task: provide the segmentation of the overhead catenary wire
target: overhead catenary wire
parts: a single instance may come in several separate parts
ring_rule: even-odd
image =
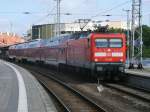
[[[101,12],[93,16],[91,16],[91,20],[96,17],[101,16],[105,16],[101,14],[103,14],[107,12],[109,12],[120,7],[121,7],[126,4],[130,2],[129,0],[127,1],[126,1],[115,6],[106,10],[104,10]],[[44,20],[51,15],[57,15],[53,13],[52,13],[56,7],[55,5],[50,12],[43,17],[38,20],[35,22],[34,21],[34,25],[36,23],[38,23]],[[76,13],[72,14],[74,13],[70,14],[71,15],[79,15]],[[84,26],[83,30],[85,28],[90,21]],[[121,15],[114,15],[117,16],[123,16]],[[86,0],[82,1],[84,2],[88,1]]]
[[[86,2],[87,4],[88,0],[83,0],[85,1],[81,1],[81,3],[75,7],[74,7],[68,10],[70,10],[77,9],[81,7],[83,4],[84,6]]]
[[[50,12],[35,22],[33,23],[38,23],[44,20],[51,15],[55,15],[53,12],[56,7],[56,5],[49,11]]]
[[[113,7],[109,9],[103,11],[95,15],[90,17],[91,20],[96,17],[101,16],[105,16],[101,14],[106,13],[110,11],[120,7],[130,2],[129,0],[125,2],[124,2]],[[57,14],[52,13],[56,7],[55,5],[50,12],[50,13],[47,14],[35,22],[36,23],[37,23],[44,20],[51,15],[55,15]],[[70,13],[70,15],[83,15],[83,13],[79,14],[80,13]],[[124,16],[122,15],[113,15],[116,16]],[[88,0],[84,0],[83,3],[84,3]],[[87,13],[86,15],[88,15]],[[65,14],[65,13],[64,12],[64,14]],[[84,13],[84,15],[85,15],[85,14]]]
[[[130,0],[127,1],[119,4],[118,4],[115,6],[106,10],[99,13],[93,16],[91,16],[90,21],[85,25],[83,29],[87,26],[88,23],[92,21],[92,19],[99,16],[104,13],[106,13],[113,10],[123,6],[123,5],[127,4],[131,2]]]
[[[117,5],[113,7],[103,11],[99,13],[94,16],[90,17],[93,18],[98,17],[100,15],[104,13],[106,13],[118,8],[124,6],[124,5],[129,3],[132,2],[128,0],[128,1],[118,4]]]

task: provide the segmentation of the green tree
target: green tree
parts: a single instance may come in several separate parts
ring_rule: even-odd
[[[143,25],[143,39],[144,45],[146,48],[150,48],[150,27],[146,26],[148,25]]]
[[[148,25],[143,25],[143,44],[144,42],[143,49],[143,56],[146,57],[150,57],[150,27],[146,26]]]
[[[109,34],[110,33],[124,33],[127,32],[123,29],[119,28],[112,28],[114,27],[108,29]]]

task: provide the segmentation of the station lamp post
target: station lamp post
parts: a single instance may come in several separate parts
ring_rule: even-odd
[[[128,48],[127,53],[128,65],[129,67],[130,61],[130,16],[129,18],[130,12],[132,10],[127,10],[123,9],[123,12],[124,10],[127,14],[127,44]]]
[[[55,32],[57,36],[60,36],[60,4],[61,0],[55,0],[57,3],[57,22],[55,28],[56,26],[55,30],[57,30]]]

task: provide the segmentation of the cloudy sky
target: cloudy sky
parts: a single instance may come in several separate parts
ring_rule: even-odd
[[[12,31],[18,33],[22,35],[22,34],[26,33],[27,29],[29,29],[33,24],[52,23],[56,22],[56,15],[55,17],[56,11],[56,0],[1,0],[0,7],[0,31]],[[87,19],[85,18],[102,21],[109,20],[119,20],[126,21],[126,13],[121,10],[126,9],[131,9],[132,0],[61,0],[61,22],[72,22],[78,19]],[[150,25],[150,0],[142,0],[143,2],[143,23],[149,25]],[[65,15],[65,13],[71,13],[71,15]],[[104,15],[109,15],[108,14],[113,16],[108,17]],[[26,12],[31,12],[28,14],[24,12]]]

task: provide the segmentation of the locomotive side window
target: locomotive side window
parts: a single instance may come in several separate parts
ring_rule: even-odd
[[[122,47],[122,39],[110,39],[109,42],[109,47],[118,48]]]
[[[102,47],[102,48],[107,47],[108,47],[108,39],[95,39],[95,43],[97,48]]]

